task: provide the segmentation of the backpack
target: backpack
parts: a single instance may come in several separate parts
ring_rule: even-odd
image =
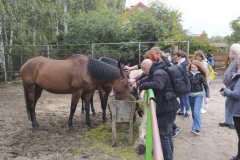
[[[190,93],[191,89],[191,86],[190,81],[188,75],[184,66],[180,65],[173,65],[171,66],[170,66],[165,69],[169,75],[174,91],[177,97],[180,97],[189,93]]]
[[[211,67],[215,67],[215,60],[211,57],[207,59],[209,60],[208,61],[211,66]]]
[[[213,80],[215,78],[215,74],[214,70],[210,64],[208,64],[209,76],[208,76],[210,80]]]

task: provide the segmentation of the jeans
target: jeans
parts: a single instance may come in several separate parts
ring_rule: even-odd
[[[200,131],[201,129],[201,114],[200,110],[202,105],[203,97],[203,95],[199,95],[194,97],[189,96],[189,100],[192,112],[192,116],[193,120],[192,130],[193,130],[197,131],[196,130]]]
[[[206,92],[204,92],[203,100],[202,103],[202,107],[200,108],[207,110],[208,108],[208,104],[205,103],[206,97]]]
[[[231,108],[228,106],[233,104],[230,104],[229,99],[230,98],[226,97],[225,104],[225,123],[230,124],[228,125],[233,125],[233,115],[230,114],[230,112],[229,108]]]
[[[157,114],[157,118],[159,130],[161,143],[163,151],[163,154],[164,160],[173,160],[173,150],[172,133],[172,127],[174,123],[176,116],[176,111],[172,112],[168,112]]]
[[[184,95],[180,97],[180,104],[181,110],[180,108],[181,113],[183,113],[185,112],[183,111],[188,112],[190,111],[189,96],[188,95]]]
[[[205,103],[206,95],[205,89],[203,87],[204,93],[204,95],[202,103],[202,108],[207,110],[208,108],[208,104]],[[209,79],[207,80],[208,86],[210,86],[210,82]]]

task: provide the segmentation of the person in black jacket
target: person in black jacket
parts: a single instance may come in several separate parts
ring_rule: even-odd
[[[200,111],[202,104],[204,93],[204,89],[205,90],[206,96],[205,103],[207,104],[209,101],[210,96],[209,93],[209,89],[207,81],[207,72],[203,65],[200,61],[196,60],[195,60],[191,62],[189,68],[189,78],[191,85],[191,91],[189,94],[189,100],[192,112],[193,124],[191,133],[196,134],[194,135],[199,135],[199,134],[201,130],[201,113]]]
[[[169,66],[173,65],[168,59],[164,52],[158,47],[153,47],[145,53],[144,56],[145,59],[149,59],[153,61],[153,62],[157,62],[162,61],[162,68],[171,67]],[[174,123],[172,127],[172,137],[174,138],[178,136],[181,132],[182,131],[180,127],[179,127]],[[140,65],[136,65],[131,67],[125,66],[125,69],[129,71],[136,69],[140,69],[141,67]],[[134,84],[137,81],[145,76],[143,73],[141,76],[137,77],[129,82],[132,83],[130,84]],[[188,65],[188,64],[189,63],[185,64],[187,62],[185,62],[183,63],[185,67]]]
[[[164,61],[160,59],[159,62],[153,62],[149,59],[145,59],[141,64],[141,68],[142,68],[144,74],[148,76],[138,81],[137,84],[139,91],[150,89],[152,89],[154,93],[155,97],[156,107],[156,111],[158,124],[163,152],[164,160],[172,160],[173,158],[173,152],[172,131],[172,127],[176,117],[176,113],[179,108],[179,104],[176,98],[176,96],[172,89],[172,85],[168,73],[163,69],[166,65]]]

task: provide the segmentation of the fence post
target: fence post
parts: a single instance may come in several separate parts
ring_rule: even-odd
[[[155,160],[163,160],[163,156],[161,144],[160,137],[160,135],[157,122],[156,111],[155,103],[154,99],[154,94],[152,90],[150,89],[151,90],[147,90],[147,121],[146,146],[146,160],[150,160],[154,159]],[[153,153],[153,157],[152,155]]]
[[[141,43],[139,43],[139,54],[138,52],[139,58],[139,65],[141,62]]]
[[[0,67],[2,67],[4,71],[4,79],[6,83],[7,81],[7,75],[6,64],[5,59],[6,59],[4,51],[3,41],[2,34],[2,18],[0,14]]]
[[[47,55],[49,59],[49,45],[47,45]]]
[[[94,43],[91,44],[92,48],[92,57],[94,57],[95,46]]]

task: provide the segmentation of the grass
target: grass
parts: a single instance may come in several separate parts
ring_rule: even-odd
[[[135,151],[134,145],[129,145],[128,142],[128,125],[124,124],[117,124],[117,145],[114,147],[112,147],[112,135],[111,126],[109,125],[101,125],[96,128],[92,129],[89,131],[85,133],[84,139],[88,141],[89,141],[88,145],[83,148],[77,148],[73,150],[72,150],[71,154],[74,155],[79,155],[83,153],[87,150],[95,154],[96,155],[107,155],[114,158],[115,159],[127,160],[134,159],[144,159],[143,156],[138,156]],[[134,125],[133,134],[133,141],[137,140],[138,134],[138,128],[139,124],[135,123]]]

